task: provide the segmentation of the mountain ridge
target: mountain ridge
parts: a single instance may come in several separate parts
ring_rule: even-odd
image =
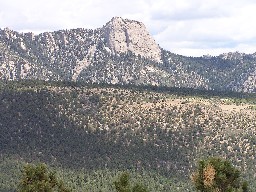
[[[119,17],[115,17],[102,27],[93,30],[82,28],[41,33],[37,35],[30,33],[20,33],[6,28],[0,31],[0,79],[5,80],[33,79],[57,81],[79,81],[97,83],[119,84],[152,85],[174,87],[182,87],[213,90],[222,90],[244,92],[256,92],[256,59],[255,54],[246,54],[237,52],[221,54],[217,56],[187,57],[175,54],[165,50],[160,47],[149,33],[144,24],[140,22]]]

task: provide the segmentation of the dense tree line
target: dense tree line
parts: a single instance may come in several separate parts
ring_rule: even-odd
[[[242,180],[240,173],[240,171],[233,166],[230,161],[223,159],[215,157],[212,157],[199,161],[197,169],[191,176],[194,187],[197,191],[206,192],[212,192],[216,191],[225,192],[231,192],[235,191],[248,192],[249,190],[247,182]],[[68,188],[61,179],[57,178],[56,173],[52,171],[44,164],[41,163],[36,165],[30,164],[25,165],[22,170],[22,175],[19,182],[18,189],[19,192],[52,192],[56,191],[61,192],[71,192],[71,189]],[[125,171],[120,174],[112,183],[112,189],[108,189],[108,191],[125,192],[149,192],[148,187],[144,184],[135,180],[132,184],[129,172]],[[91,186],[90,192],[96,190]],[[99,191],[103,192],[103,189],[99,189]]]

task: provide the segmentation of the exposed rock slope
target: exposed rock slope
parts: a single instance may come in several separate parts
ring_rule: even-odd
[[[214,90],[226,90],[252,92],[256,92],[256,83],[255,79],[256,63],[256,59],[255,54],[229,53],[221,55],[217,57],[200,57],[196,58],[177,55],[160,48],[141,22],[115,17],[102,28],[94,29],[81,29],[63,30],[52,32],[47,32],[37,35],[30,33],[20,33],[7,29],[0,30],[0,78],[7,80],[29,79],[77,81],[99,83],[122,84],[140,84],[175,87],[185,87]]]
[[[105,32],[105,38],[107,42],[107,46],[115,53],[121,52],[124,53],[130,51],[136,54],[136,55],[140,55],[144,57],[149,58],[155,61],[160,62],[161,60],[161,52],[160,48],[150,34],[148,33],[144,24],[140,22],[136,21],[132,21],[125,19],[120,18],[122,17],[114,17],[110,22],[105,25],[107,26],[103,27],[103,28]]]

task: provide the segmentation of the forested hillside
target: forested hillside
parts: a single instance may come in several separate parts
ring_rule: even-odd
[[[99,29],[74,29],[60,30],[52,32],[46,32],[36,35],[32,33],[20,33],[7,28],[0,30],[0,80],[20,80],[24,79],[54,81],[67,81],[89,83],[101,83],[127,85],[150,85],[184,88],[191,88],[208,90],[231,91],[256,93],[256,54],[248,54],[236,52],[232,53],[225,53],[217,56],[188,57],[175,54],[161,48],[149,33],[143,23],[118,17],[115,17]]]
[[[256,131],[256,95],[222,92],[201,91],[190,89],[147,87],[137,87],[83,84],[66,82],[60,82],[21,81],[17,82],[1,82],[0,101],[0,171],[0,191],[13,191],[16,187],[19,174],[19,169],[25,162],[44,162],[56,170],[60,177],[64,177],[68,185],[76,191],[113,191],[113,181],[120,170],[130,170],[134,176],[145,183],[151,191],[193,191],[189,177],[199,159],[210,156],[217,156],[229,159],[238,168],[244,173],[243,177],[248,180],[251,189],[256,189],[255,179]]]

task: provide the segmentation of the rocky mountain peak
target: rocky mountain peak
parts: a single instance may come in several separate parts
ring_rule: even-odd
[[[149,33],[146,28],[144,24],[140,22],[132,20],[124,19],[120,17],[115,17],[103,27],[105,39],[106,39],[107,45],[113,53],[124,52],[130,51],[136,54],[153,60],[161,63],[161,52],[160,48],[153,38]]]
[[[122,84],[147,85],[155,85],[171,87],[185,87],[214,90],[256,92],[256,54],[248,54],[237,52],[226,53],[218,56],[213,56],[207,55],[197,58],[180,56],[160,48],[147,30],[144,24],[140,22],[119,17],[115,17],[104,26],[95,30],[78,28],[79,29],[62,30],[51,32],[46,32],[36,35],[32,33],[20,33],[7,28],[0,30],[0,80],[9,80],[34,79],[56,81],[73,81],[95,83]],[[130,52],[133,54],[125,54]]]

